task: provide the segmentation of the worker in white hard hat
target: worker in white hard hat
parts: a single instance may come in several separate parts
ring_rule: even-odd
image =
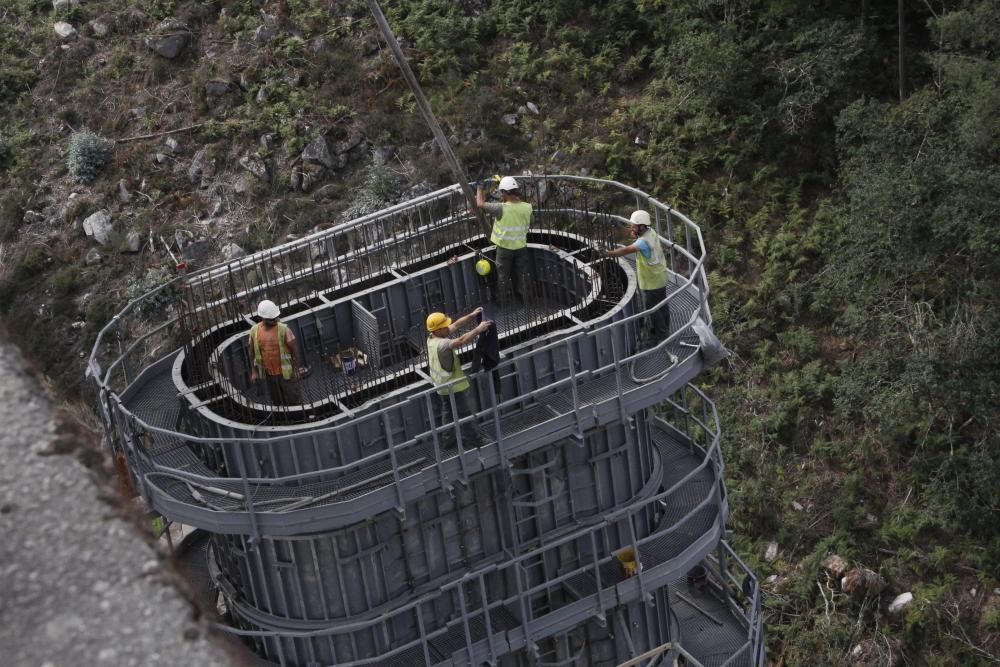
[[[474,413],[469,390],[470,386],[458,358],[457,350],[471,342],[491,327],[493,321],[485,320],[466,333],[454,338],[450,337],[484,311],[480,307],[454,321],[443,312],[432,312],[426,319],[428,364],[432,382],[439,390],[434,394],[436,421],[438,427],[452,423]],[[461,430],[464,446],[478,447],[482,441],[477,427],[470,423],[462,425]],[[444,438],[450,444],[455,440],[450,434]],[[452,396],[455,404],[455,414],[451,409]]]
[[[496,218],[492,226],[490,241],[496,248],[497,282],[500,301],[506,300],[508,291],[512,290],[514,301],[517,305],[524,305],[527,288],[522,285],[530,286],[532,270],[526,249],[528,230],[531,222],[532,210],[531,204],[521,200],[518,182],[512,176],[505,176],[500,179],[498,189],[502,203],[487,202],[485,191],[481,184],[477,189],[476,200],[477,207]]]
[[[264,299],[258,306],[257,313],[261,321],[253,325],[249,332],[248,345],[248,352],[251,369],[250,380],[252,384],[260,380],[264,380],[266,394],[269,404],[287,406],[301,403],[299,388],[297,382],[299,375],[299,354],[296,339],[290,327],[279,321],[280,309],[273,301]]]
[[[636,210],[630,215],[631,235],[635,240],[632,244],[607,251],[603,255],[609,257],[619,257],[637,253],[636,265],[638,284],[643,301],[644,309],[648,311],[667,299],[668,269],[664,253],[659,237],[651,227],[651,221],[649,213],[643,210]],[[669,313],[667,303],[649,314],[648,318],[652,339],[648,342],[657,343],[667,338],[669,334]]]

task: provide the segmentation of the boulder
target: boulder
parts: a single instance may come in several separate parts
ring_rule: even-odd
[[[59,21],[54,24],[54,30],[59,37],[63,39],[68,39],[77,36],[77,31],[75,27],[68,23],[63,21]]]
[[[258,44],[265,44],[271,41],[275,35],[275,27],[266,23],[257,27],[254,33],[254,42]]]
[[[176,139],[172,137],[168,137],[164,143],[167,150],[172,154],[177,154],[180,150],[180,144]]]
[[[906,609],[913,602],[913,596],[912,592],[905,592],[895,597],[888,607],[888,612],[891,614],[898,614]]]
[[[200,239],[189,244],[182,251],[182,257],[186,260],[196,262],[200,262],[211,256],[215,249],[214,244],[208,240]]]
[[[310,191],[315,185],[323,179],[324,173],[324,169],[318,165],[303,165],[301,172],[301,183],[300,187],[301,191],[306,192]]]
[[[110,214],[105,208],[94,213],[86,218],[83,223],[83,230],[87,236],[94,239],[102,246],[106,246],[110,239],[113,228],[113,223]]]
[[[119,201],[123,203],[127,203],[131,202],[132,196],[127,187],[125,179],[120,179],[118,185],[118,197]]]
[[[387,145],[383,146],[375,147],[372,151],[373,160],[379,164],[385,164],[391,161],[397,150],[396,146],[392,145]]]
[[[337,186],[332,183],[328,183],[317,189],[313,194],[313,198],[317,201],[338,198],[338,193]]]
[[[532,102],[527,102],[526,106],[528,111],[535,115],[539,115],[540,111],[537,105]]]
[[[241,167],[252,174],[260,180],[267,182],[270,176],[266,164],[258,155],[248,154],[239,159],[239,163]]]
[[[136,253],[140,251],[143,241],[142,235],[136,231],[130,231],[127,235],[124,245],[121,250],[124,253]]]
[[[222,247],[222,255],[226,261],[231,261],[246,256],[246,251],[236,243],[231,242]]]
[[[180,20],[173,18],[167,18],[160,22],[144,40],[145,46],[164,58],[173,59],[180,55],[190,41],[190,34],[186,25]]]
[[[33,210],[27,210],[24,214],[22,220],[24,224],[31,224],[34,222],[40,222],[45,220],[45,216],[41,213],[37,212]]]
[[[231,90],[231,81],[224,79],[214,79],[206,82],[204,88],[207,98],[211,99],[221,97]]]
[[[98,38],[106,37],[110,31],[109,25],[104,21],[98,19],[94,19],[89,24],[94,36]]]
[[[90,266],[100,263],[102,259],[101,253],[95,248],[91,248],[87,253],[85,257],[85,265]]]
[[[348,137],[344,140],[337,143],[335,150],[337,154],[341,154],[349,152],[361,144],[364,139],[363,133],[358,128],[354,128],[348,133]]]
[[[207,187],[214,172],[213,166],[209,161],[203,148],[196,152],[188,169],[188,175],[192,184],[199,185],[203,188]]]
[[[504,114],[501,118],[501,122],[509,126],[517,125],[518,119],[518,115],[515,113],[511,114]]]
[[[768,545],[766,549],[764,557],[765,561],[769,563],[774,561],[777,557],[779,552],[779,546],[777,542],[772,541]]]
[[[321,164],[328,168],[333,168],[334,160],[325,137],[319,136],[312,140],[304,149],[301,154],[301,158],[303,162],[312,162]]]
[[[841,580],[841,587],[844,592],[859,597],[863,597],[867,595],[878,595],[884,587],[885,583],[881,576],[869,569],[861,567],[855,567],[846,573],[846,574]]]
[[[830,573],[835,578],[840,578],[848,568],[848,562],[843,558],[836,554],[830,554],[822,563],[822,567]]]
[[[186,229],[176,229],[174,235],[174,241],[178,249],[182,249],[194,241],[194,234]]]

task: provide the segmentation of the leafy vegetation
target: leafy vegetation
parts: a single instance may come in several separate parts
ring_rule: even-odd
[[[74,133],[70,139],[67,158],[67,164],[69,175],[81,183],[92,183],[107,161],[107,149],[106,142],[99,136],[91,132],[84,131]]]

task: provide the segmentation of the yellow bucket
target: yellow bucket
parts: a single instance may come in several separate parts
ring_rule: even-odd
[[[626,578],[634,576],[636,573],[638,564],[635,552],[633,548],[629,547],[617,553],[616,557],[622,565]]]

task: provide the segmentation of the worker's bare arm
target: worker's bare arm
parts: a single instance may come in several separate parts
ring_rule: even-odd
[[[298,377],[300,366],[300,357],[296,338],[286,338],[286,345],[290,354],[293,371],[293,377]]]
[[[640,250],[634,245],[628,245],[603,252],[603,255],[609,257],[619,257],[638,252]]]
[[[253,338],[252,335],[248,337],[247,351],[248,349],[248,358],[250,369],[250,382],[256,382],[257,378]]]
[[[493,323],[491,320],[486,320],[470,331],[452,340],[452,348],[460,348],[470,343],[481,334],[485,332]]]
[[[454,321],[450,327],[452,332],[458,331],[471,321],[475,317],[482,313],[483,309],[482,307],[477,307],[476,309]]]

